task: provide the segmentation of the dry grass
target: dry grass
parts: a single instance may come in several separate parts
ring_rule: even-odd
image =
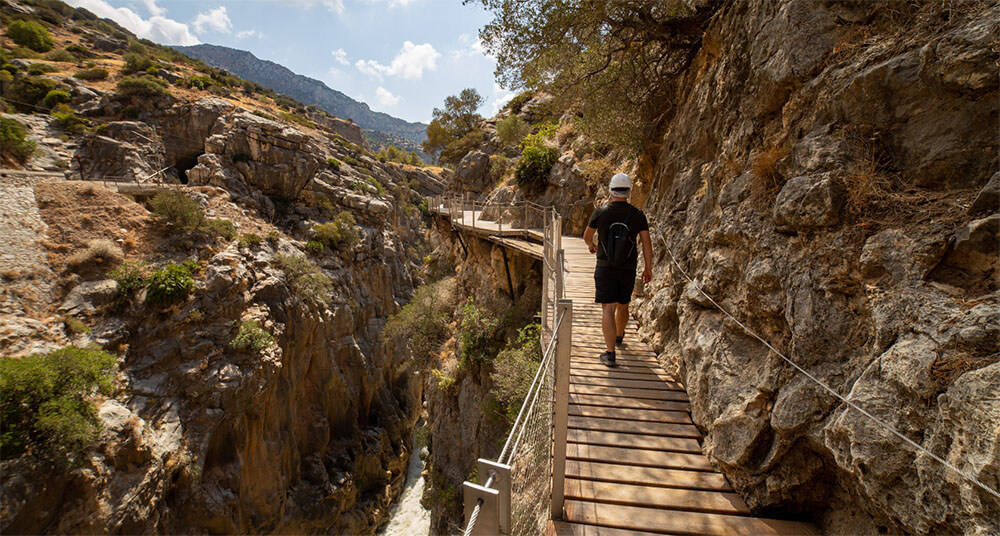
[[[790,153],[790,147],[785,144],[776,143],[759,152],[753,159],[752,166],[753,174],[756,178],[754,190],[758,197],[765,199],[772,199],[780,190],[786,180],[778,170],[778,163]]]
[[[69,257],[67,262],[70,267],[77,268],[90,265],[110,266],[120,263],[124,258],[124,252],[113,242],[106,239],[96,239],[90,241],[86,249],[78,252]]]

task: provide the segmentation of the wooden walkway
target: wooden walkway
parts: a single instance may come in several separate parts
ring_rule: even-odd
[[[549,522],[548,535],[613,536],[650,534],[775,535],[820,534],[811,524],[753,517],[744,501],[732,490],[724,475],[715,469],[701,450],[701,434],[691,421],[689,402],[683,386],[657,363],[655,352],[639,338],[634,321],[630,321],[623,346],[617,349],[617,367],[609,368],[600,363],[598,356],[604,349],[600,306],[594,303],[593,272],[596,260],[580,237],[562,237],[566,263],[565,297],[573,300],[573,344],[571,349],[564,520]],[[515,229],[505,229],[505,236],[494,235],[496,223],[476,220],[475,234],[526,253],[534,245]],[[472,214],[467,214],[466,224],[454,223],[461,231],[472,231]]]

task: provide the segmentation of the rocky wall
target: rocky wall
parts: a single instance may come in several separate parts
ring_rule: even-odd
[[[995,198],[998,162],[997,3],[968,2],[958,11],[931,4],[744,0],[720,5],[688,70],[678,82],[656,148],[640,158],[638,198],[651,218],[656,271],[636,309],[645,333],[688,389],[694,422],[707,433],[704,448],[754,510],[812,517],[830,534],[891,533],[995,533],[1000,531],[1000,501],[836,399],[748,335],[698,292],[702,289],[813,376],[899,432],[994,489],[1000,488],[1000,402],[985,393],[1000,392],[1000,295],[997,288],[1000,218]],[[689,283],[672,258],[694,279]]]

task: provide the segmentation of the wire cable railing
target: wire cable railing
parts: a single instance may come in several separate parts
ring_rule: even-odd
[[[531,383],[496,461],[478,459],[476,473],[488,478],[483,485],[467,482],[463,486],[466,525],[463,534],[470,536],[483,534],[530,535],[543,533],[549,518],[561,516],[563,496],[568,402],[569,352],[572,338],[572,302],[565,300],[565,255],[561,246],[562,219],[557,210],[528,201],[513,203],[484,203],[457,196],[432,196],[426,203],[431,212],[448,218],[452,223],[491,234],[542,240],[542,284],[540,345],[543,351]]]
[[[688,283],[694,285],[695,289],[727,317],[737,324],[743,331],[760,342],[800,373],[836,398],[845,405],[863,415],[890,433],[924,454],[1000,500],[1000,492],[991,488],[972,475],[965,472],[898,431],[893,427],[861,407],[849,398],[842,395],[824,382],[806,370],[744,324],[702,289],[702,285],[692,279],[679,263],[670,248],[665,238],[661,234],[660,239],[673,264]]]

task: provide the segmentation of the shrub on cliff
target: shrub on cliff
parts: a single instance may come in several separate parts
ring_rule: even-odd
[[[17,20],[10,22],[7,30],[7,34],[9,38],[17,44],[28,48],[37,52],[46,52],[52,49],[53,43],[52,39],[45,27],[37,22],[28,20]]]
[[[147,71],[151,68],[155,68],[156,66],[155,62],[149,57],[141,54],[133,53],[129,53],[124,56],[125,64],[121,72],[123,75],[127,75]]]
[[[121,94],[128,97],[147,98],[152,98],[162,96],[166,96],[170,94],[166,87],[160,80],[148,74],[138,78],[134,77],[126,77],[119,81],[117,86]]]
[[[448,328],[454,303],[454,281],[449,279],[427,284],[418,288],[410,302],[404,306],[400,311],[389,318],[383,332],[383,340],[406,342],[415,365],[420,369],[425,366],[433,352],[437,350],[447,337]]]
[[[182,192],[173,190],[158,192],[150,201],[152,212],[164,223],[178,228],[184,231],[193,231],[199,228],[204,220],[204,214],[200,204]]]
[[[275,341],[274,337],[260,326],[258,322],[254,321],[245,321],[239,323],[239,328],[237,334],[230,343],[230,347],[238,351],[249,351],[253,353],[259,353],[275,345]]]
[[[550,139],[558,128],[558,124],[552,123],[544,126],[536,133],[526,136],[521,143],[522,147],[521,159],[515,172],[515,179],[518,184],[523,186],[540,188],[545,185],[552,167],[558,158],[559,152],[550,145]]]
[[[76,78],[88,81],[95,81],[104,80],[108,77],[109,73],[107,69],[95,67],[79,71],[73,75]]]
[[[360,237],[356,225],[356,220],[350,212],[344,211],[336,215],[331,222],[317,225],[314,227],[313,232],[315,240],[326,245],[332,249],[336,249],[342,246],[350,247],[357,243]]]
[[[193,276],[197,269],[197,265],[192,261],[186,261],[181,264],[170,263],[162,269],[156,270],[150,275],[147,281],[147,291],[146,298],[150,303],[159,304],[170,304],[182,301],[194,290],[195,284]]]
[[[274,261],[283,272],[292,291],[301,298],[315,303],[324,305],[329,302],[330,296],[334,289],[333,283],[314,262],[303,256],[279,255],[274,256]]]
[[[63,49],[56,49],[58,50],[53,50],[45,55],[45,59],[51,61],[71,63],[76,63],[78,60],[76,56],[67,50]]]
[[[107,274],[108,276],[116,281],[118,292],[120,298],[128,298],[134,292],[146,286],[148,279],[149,269],[149,265],[142,261],[126,261]]]
[[[6,117],[0,117],[0,155],[6,156],[20,163],[25,163],[34,151],[36,146],[33,141],[26,139],[26,127],[21,123],[14,119]]]
[[[53,121],[53,125],[67,132],[75,134],[82,134],[87,130],[90,124],[89,120],[81,116],[76,114],[74,110],[65,104],[58,104],[52,111]]]
[[[529,132],[530,128],[520,117],[514,114],[510,115],[497,123],[497,136],[505,145],[514,146],[518,145]]]
[[[475,300],[471,298],[460,308],[458,316],[457,336],[459,347],[460,368],[468,368],[475,364],[490,360],[493,354],[494,338],[500,325],[498,319],[488,311],[476,304]]]
[[[37,112],[45,96],[57,86],[56,82],[50,79],[31,76],[25,76],[14,81],[9,88],[9,96],[16,108],[21,111],[27,113]]]
[[[48,92],[43,99],[43,106],[49,108],[53,108],[59,104],[63,103],[67,103],[71,101],[72,97],[69,92],[62,90],[56,89]]]
[[[84,349],[71,346],[45,354],[34,354],[20,359],[0,358],[0,419],[4,423],[0,436],[0,454],[4,460],[16,457],[27,451],[59,464],[76,462],[99,435],[100,427],[93,404],[89,399],[98,392],[107,395],[112,393],[112,383],[117,367],[117,357],[98,349]]]
[[[513,420],[516,416],[521,404],[525,399],[542,356],[539,340],[540,324],[529,324],[518,331],[517,337],[508,344],[497,356],[494,362],[494,370],[491,376],[494,385],[491,391],[494,398],[506,408],[508,419]]]

